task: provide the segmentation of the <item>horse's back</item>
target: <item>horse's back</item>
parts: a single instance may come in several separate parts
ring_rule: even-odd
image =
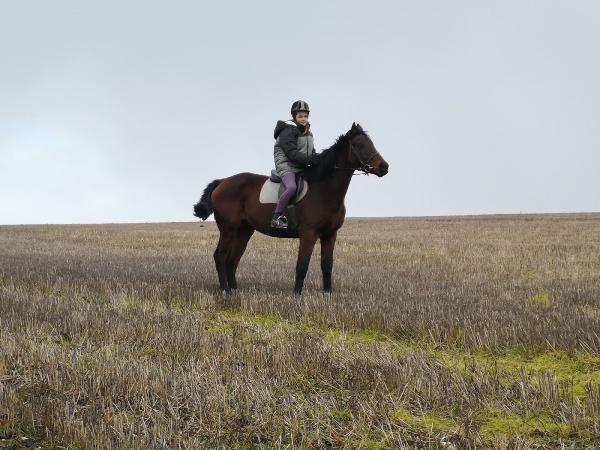
[[[246,191],[254,189],[259,189],[268,177],[266,175],[262,175],[246,172],[242,173],[239,173],[223,179],[219,185],[213,192],[213,201],[218,198],[233,196],[236,198],[240,198]]]
[[[215,217],[233,223],[248,219],[248,206],[253,203],[257,203],[260,190],[262,186],[268,177],[264,175],[246,172],[233,175],[222,180],[212,193],[212,200],[214,211],[216,212]]]
[[[242,183],[252,183],[263,182],[269,177],[261,174],[257,174],[249,172],[242,172],[244,173],[239,173],[231,176],[227,178],[232,180],[233,182]]]

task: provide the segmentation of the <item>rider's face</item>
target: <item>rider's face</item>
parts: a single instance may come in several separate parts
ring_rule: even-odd
[[[308,121],[309,113],[305,112],[298,112],[295,117],[295,121],[300,124],[304,126],[308,123]]]

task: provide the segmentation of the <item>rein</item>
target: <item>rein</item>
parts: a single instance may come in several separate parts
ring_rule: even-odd
[[[354,171],[358,170],[362,172],[357,174],[352,174],[353,176],[358,175],[370,175],[370,170],[374,169],[370,164],[363,162],[363,161],[359,154],[355,149],[350,139],[348,140],[350,152],[351,150],[354,154],[358,159],[361,165],[362,166],[356,167],[340,167],[334,164],[334,169],[343,170],[350,170]]]

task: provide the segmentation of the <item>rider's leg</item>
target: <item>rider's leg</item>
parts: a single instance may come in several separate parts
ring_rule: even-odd
[[[294,195],[296,191],[296,180],[295,173],[288,173],[282,177],[282,182],[285,188],[285,190],[282,194],[278,201],[275,211],[276,214],[281,215],[283,214],[287,205]]]
[[[271,226],[277,228],[287,228],[287,219],[284,213],[286,206],[295,194],[296,190],[296,181],[294,173],[288,173],[281,178],[285,189],[278,201],[273,217],[271,221]]]

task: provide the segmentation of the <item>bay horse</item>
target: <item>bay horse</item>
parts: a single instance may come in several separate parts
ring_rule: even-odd
[[[246,249],[248,242],[256,229],[265,235],[282,238],[300,238],[296,267],[294,293],[301,294],[315,243],[319,238],[321,245],[321,264],[324,292],[332,292],[332,280],[333,256],[337,232],[344,222],[345,212],[344,199],[355,170],[381,177],[387,174],[389,166],[376,149],[371,139],[359,124],[353,123],[351,129],[339,137],[331,147],[323,151],[318,164],[303,171],[301,175],[310,185],[306,195],[296,206],[298,221],[297,234],[288,229],[271,228],[270,223],[276,204],[259,203],[259,193],[268,176],[249,173],[241,173],[222,179],[212,181],[205,189],[199,202],[194,205],[194,215],[205,220],[214,212],[220,235],[214,258],[221,290],[228,292],[237,288],[236,271],[240,260]]]

